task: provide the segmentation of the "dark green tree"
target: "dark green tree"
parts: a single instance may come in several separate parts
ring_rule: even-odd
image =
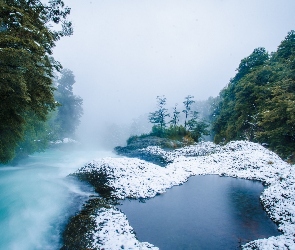
[[[295,125],[295,60],[295,31],[291,30],[278,47],[277,51],[272,54],[271,63],[274,77],[272,79],[268,87],[270,92],[271,92],[268,98],[266,98],[261,113],[259,124],[263,129],[257,134],[258,140],[269,144],[269,147],[285,158],[291,157],[293,162],[295,161],[295,135],[294,131]]]
[[[171,126],[176,127],[178,125],[179,121],[180,112],[177,110],[177,105],[176,103],[173,109],[172,118],[169,122]]]
[[[264,48],[258,48],[253,51],[251,55],[243,59],[238,67],[236,76],[232,79],[230,81],[227,87],[220,92],[220,97],[218,106],[215,112],[215,119],[212,128],[215,134],[214,141],[217,142],[244,139],[253,139],[254,135],[253,124],[258,122],[256,120],[258,114],[257,103],[260,99],[259,95],[261,94],[259,85],[263,85],[267,79],[269,72],[263,68],[269,57]],[[257,77],[256,72],[261,71],[260,76]]]
[[[191,106],[195,101],[193,100],[194,96],[188,95],[189,96],[185,97],[185,101],[183,102],[185,109],[182,111],[185,115],[185,119],[184,126],[186,129],[187,125],[187,121],[191,110]]]
[[[208,128],[209,125],[206,122],[199,120],[198,113],[197,111],[192,111],[191,117],[192,118],[188,120],[187,125],[188,130],[190,133],[190,135],[195,142],[198,142],[202,136],[203,135],[210,135]]]
[[[283,157],[295,160],[295,136],[294,132],[295,122],[295,115],[294,117],[295,107],[295,32],[291,31],[281,43],[276,51],[269,56],[267,52],[262,48],[255,49],[249,57],[242,60],[236,75],[230,82],[227,87],[222,90],[219,96],[220,100],[215,116],[216,118],[213,124],[213,128],[215,133],[215,142],[243,139],[268,144],[269,148],[273,150]]]
[[[25,139],[25,133],[26,129],[39,123],[37,121],[46,121],[48,115],[56,106],[53,93],[52,78],[54,70],[60,70],[61,65],[51,57],[53,47],[55,46],[55,42],[63,36],[72,35],[72,30],[71,23],[67,21],[67,17],[70,12],[69,8],[65,7],[63,2],[59,0],[51,0],[47,5],[37,0],[0,0],[0,7],[0,93],[1,97],[0,118],[0,162],[3,163],[7,162],[13,158],[15,154],[15,150],[20,142]],[[60,26],[61,30],[55,31],[49,28],[52,23]],[[31,119],[36,119],[37,122],[31,122]]]
[[[169,110],[165,108],[166,102],[166,97],[164,96],[157,96],[157,109],[155,112],[151,112],[149,115],[149,121],[153,124],[155,124],[153,130],[161,136],[162,136],[166,127],[166,123],[165,119],[169,116],[168,111]]]
[[[56,99],[60,105],[58,109],[56,117],[54,121],[57,132],[59,138],[71,137],[74,136],[75,131],[77,127],[80,123],[80,119],[83,113],[83,109],[82,106],[83,102],[82,98],[73,94],[73,86],[75,82],[74,75],[72,71],[68,69],[61,70],[61,77],[57,80],[58,84],[56,94]]]

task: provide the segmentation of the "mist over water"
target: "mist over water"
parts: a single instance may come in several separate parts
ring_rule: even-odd
[[[58,249],[61,245],[61,234],[62,230],[70,216],[79,210],[82,204],[88,197],[93,192],[92,188],[79,182],[73,178],[66,176],[93,159],[105,156],[111,156],[112,152],[100,151],[74,151],[53,149],[43,153],[34,154],[27,159],[22,161],[16,166],[0,166],[0,195],[1,199],[0,206],[0,249],[24,250],[43,249],[41,250]]]

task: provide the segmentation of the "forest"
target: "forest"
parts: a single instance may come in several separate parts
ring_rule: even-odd
[[[204,140],[204,136],[218,144],[225,144],[230,141],[237,140],[245,140],[259,143],[275,152],[283,158],[294,163],[295,151],[295,35],[295,31],[291,30],[278,47],[277,51],[269,53],[263,48],[257,48],[247,57],[242,59],[237,69],[237,73],[221,91],[217,97],[211,97],[204,101],[195,101],[193,96],[188,95],[183,102],[183,110],[178,110],[177,103],[170,115],[166,106],[166,100],[165,96],[157,96],[157,110],[150,113],[149,120],[153,125],[152,131],[148,135],[170,138],[184,141],[188,144]],[[183,124],[179,124],[181,112],[183,115]],[[130,142],[133,137],[129,137]],[[147,135],[140,135],[144,137]]]
[[[70,8],[66,7],[61,0],[53,0],[46,5],[38,1],[2,1],[0,12],[0,67],[1,81],[0,92],[1,96],[0,123],[0,163],[6,163],[17,157],[44,150],[53,141],[67,137],[73,137],[83,112],[82,107],[83,99],[73,94],[74,75],[72,71],[67,69],[62,70],[61,64],[52,58],[52,51],[56,42],[63,37],[72,35],[73,31],[72,24],[67,18],[70,13]],[[203,135],[209,135],[214,142],[224,144],[233,140],[246,140],[259,143],[271,149],[285,159],[294,161],[295,136],[294,132],[295,118],[295,84],[295,31],[290,31],[278,47],[277,51],[270,53],[263,48],[257,48],[247,57],[241,60],[235,75],[217,97],[210,97],[205,103],[206,111],[200,113],[192,96],[188,95],[183,102],[183,110],[178,110],[176,104],[171,115],[167,112],[165,96],[157,97],[157,110],[150,113],[149,121],[154,125],[151,134],[157,136],[183,140],[193,143],[201,140]],[[180,112],[184,114],[183,124],[179,123]]]
[[[242,59],[237,69],[237,73],[229,82],[216,98],[210,99],[211,104],[210,120],[212,132],[214,136],[214,142],[219,143],[224,143],[234,140],[246,140],[260,143],[268,147],[285,159],[294,161],[295,145],[295,37],[295,33],[292,29],[287,35],[275,52],[269,53],[263,48],[257,48],[247,57]]]
[[[39,1],[8,1],[0,1],[0,73],[1,77],[0,92],[1,97],[0,120],[0,163],[6,163],[10,161],[33,153],[42,151],[47,148],[50,142],[67,137],[73,137],[75,129],[78,125],[82,112],[82,99],[73,94],[74,75],[70,70],[62,69],[61,64],[52,57],[52,51],[56,42],[63,37],[72,35],[73,31],[71,22],[66,19],[70,13],[70,9],[64,5],[63,1],[57,0],[51,1],[46,5]],[[55,31],[50,27],[56,27]]]

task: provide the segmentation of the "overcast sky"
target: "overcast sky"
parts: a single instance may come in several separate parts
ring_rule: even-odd
[[[181,104],[185,96],[192,95],[198,100],[204,100],[211,96],[216,96],[235,74],[235,70],[243,58],[248,56],[256,47],[265,47],[268,52],[274,51],[290,30],[295,29],[295,0],[289,0],[142,0],[64,0],[72,10],[70,18],[74,25],[74,35],[58,42],[54,54],[55,59],[61,62],[64,67],[71,69],[76,77],[75,94],[81,96],[84,100],[84,115],[81,126],[80,131],[97,132],[102,124],[119,123],[127,123],[145,113],[152,111],[155,107],[157,95],[166,95],[169,108],[176,103]]]

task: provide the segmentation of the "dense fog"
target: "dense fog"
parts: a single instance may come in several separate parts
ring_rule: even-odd
[[[146,132],[150,129],[146,115],[155,109],[157,95],[165,95],[167,99],[167,107],[172,108],[175,103],[182,104],[185,96],[192,95],[198,100],[204,100],[211,96],[216,96],[235,74],[235,70],[239,65],[241,59],[247,57],[256,47],[265,47],[268,52],[274,51],[289,31],[294,29],[295,17],[290,9],[295,9],[295,2],[291,0],[285,1],[266,0],[258,1],[253,0],[244,2],[229,0],[199,1],[155,1],[70,1],[64,2],[72,8],[70,18],[73,22],[74,35],[63,39],[57,43],[54,56],[66,68],[72,70],[76,78],[75,93],[84,99],[84,115],[78,132],[81,140],[110,147],[122,143],[131,134]]]

